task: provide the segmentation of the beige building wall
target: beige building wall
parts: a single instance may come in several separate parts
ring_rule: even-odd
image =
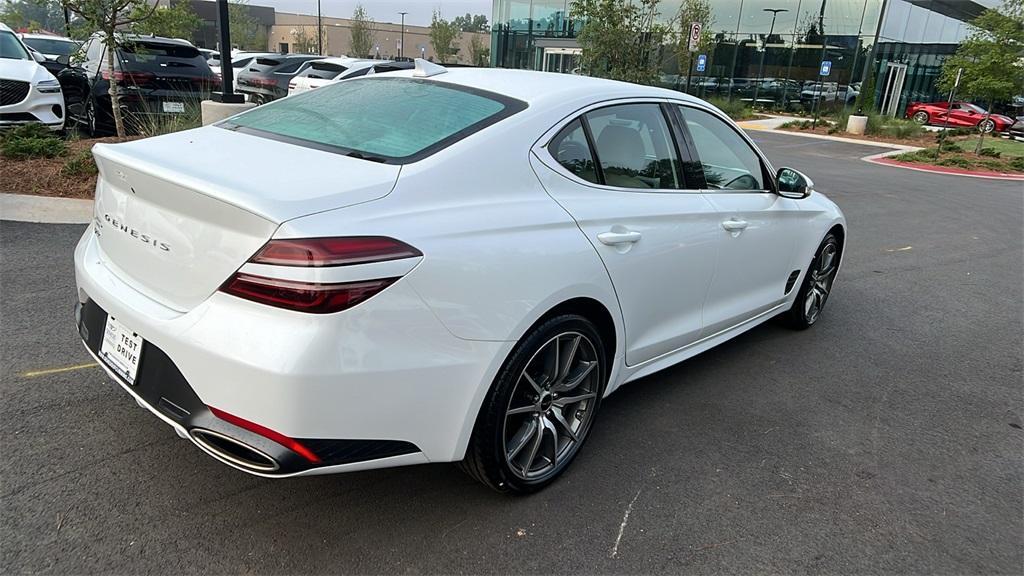
[[[322,20],[327,44],[324,51],[329,56],[374,57],[378,54],[383,59],[390,59],[399,55],[399,46],[401,42],[401,25],[390,23],[372,23],[373,44],[376,49],[369,55],[351,54],[351,20],[324,16]],[[303,29],[310,38],[316,38],[317,20],[315,15],[276,12],[275,25],[271,27],[268,37],[268,50],[278,52],[287,45],[287,52],[293,52],[294,31]],[[429,38],[429,27],[405,25],[405,44],[404,57],[423,57],[433,60],[437,59]],[[454,63],[469,64],[471,59],[469,46],[472,36],[479,36],[482,46],[490,48],[490,33],[470,33],[464,32],[455,44],[459,47]]]

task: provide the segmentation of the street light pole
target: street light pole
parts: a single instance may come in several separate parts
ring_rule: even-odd
[[[762,10],[773,14],[769,32],[762,46],[759,68],[756,82],[755,82],[752,106],[756,107],[758,102],[759,88],[763,75],[764,63],[765,55],[767,51],[767,45],[773,32],[777,14],[783,12],[788,12],[788,9],[780,9],[766,8]]]
[[[241,103],[245,101],[242,96],[233,92],[233,74],[229,22],[229,10],[227,0],[218,0],[218,24],[220,40],[221,88],[220,92],[213,92],[211,97],[214,101],[224,103]]]
[[[408,12],[403,11],[398,13],[401,15],[401,27],[400,38],[399,53],[399,57],[404,57],[404,33],[405,29],[404,24],[404,18]]]
[[[317,30],[318,36],[317,40],[318,48],[318,55],[324,55],[323,50],[323,46],[322,42],[323,38],[322,17],[321,12],[321,0],[317,0]]]

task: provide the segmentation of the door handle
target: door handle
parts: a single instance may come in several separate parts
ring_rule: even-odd
[[[634,231],[610,231],[608,232],[600,233],[597,237],[600,242],[606,245],[613,246],[635,243],[641,239],[641,233]]]
[[[726,231],[733,232],[738,232],[743,230],[748,227],[748,222],[741,220],[734,219],[730,219],[722,222],[722,226]]]

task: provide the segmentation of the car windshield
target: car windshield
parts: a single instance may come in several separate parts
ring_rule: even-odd
[[[361,80],[341,82],[262,106],[227,120],[220,126],[263,136],[376,161],[402,163],[419,159],[525,108],[526,103],[493,93],[430,81],[407,78],[369,78]]]
[[[74,53],[79,49],[79,44],[73,41],[60,39],[40,38],[23,38],[25,44],[44,54],[68,55],[69,56]]]
[[[964,110],[971,111],[981,114],[985,114],[988,112],[983,108],[974,104],[964,103],[960,105]]]
[[[2,31],[0,34],[0,58],[19,60],[30,60],[32,59],[19,40],[12,32]]]

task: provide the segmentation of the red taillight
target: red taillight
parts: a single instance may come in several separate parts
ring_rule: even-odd
[[[312,463],[320,463],[320,458],[309,449],[296,440],[279,433],[256,423],[252,422],[210,406],[208,406],[211,412],[218,418],[239,427],[264,437],[285,447],[293,451]]]
[[[259,275],[238,271],[220,287],[222,292],[263,304],[296,311],[320,314],[334,313],[350,308],[372,297],[397,281],[399,277],[371,278],[342,282],[317,282],[288,278],[274,277],[273,267],[335,267],[375,263],[422,256],[421,252],[414,247],[392,238],[376,236],[270,240],[247,263],[263,265]]]
[[[119,83],[138,86],[144,85],[149,83],[155,79],[155,75],[148,72],[126,72],[115,70],[112,77]],[[111,78],[111,74],[109,70],[102,70],[102,78],[109,81]]]
[[[240,273],[236,273],[222,286],[221,291],[241,298],[268,305],[303,312],[321,314],[337,312],[353,307],[382,291],[398,279],[393,278],[341,283],[315,283],[263,277]]]
[[[420,251],[400,241],[387,237],[368,236],[364,237],[320,238],[293,240],[271,240],[249,261],[254,263],[290,266],[315,267],[344,266],[423,256]]]

